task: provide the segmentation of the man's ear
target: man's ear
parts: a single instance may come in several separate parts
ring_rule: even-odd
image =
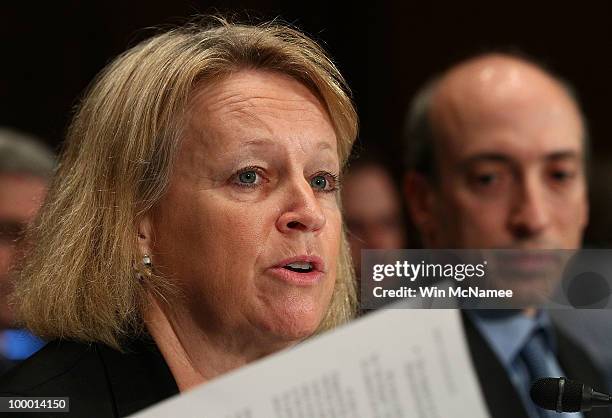
[[[405,201],[414,224],[421,235],[422,240],[426,243],[431,240],[436,233],[436,203],[437,199],[434,188],[430,180],[420,173],[411,171],[405,174],[403,188]]]
[[[153,226],[151,216],[150,214],[147,214],[142,217],[138,223],[138,241],[142,256],[143,255],[151,255],[153,246]]]
[[[583,211],[584,213],[581,220],[582,220],[583,231],[584,231],[588,225],[590,221],[590,205],[587,191],[585,191],[584,204],[583,202],[584,207]]]

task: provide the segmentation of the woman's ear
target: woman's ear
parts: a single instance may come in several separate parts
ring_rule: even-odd
[[[152,254],[153,242],[153,227],[152,220],[150,214],[147,214],[142,217],[138,223],[138,241],[141,252],[143,256]]]

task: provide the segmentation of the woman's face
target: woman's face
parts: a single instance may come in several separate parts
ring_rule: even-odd
[[[336,193],[339,168],[336,136],[327,113],[315,96],[304,86],[288,76],[259,70],[245,70],[233,74],[222,81],[196,89],[188,114],[188,125],[181,143],[168,191],[150,217],[152,261],[156,269],[179,284],[187,297],[185,311],[200,328],[213,333],[271,338],[281,341],[295,341],[311,335],[320,323],[330,302],[335,282],[341,232],[341,218]]]

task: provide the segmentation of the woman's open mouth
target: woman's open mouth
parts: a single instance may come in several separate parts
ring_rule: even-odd
[[[298,256],[290,259],[283,260],[270,270],[273,274],[284,281],[295,285],[306,286],[312,285],[319,282],[324,277],[324,263],[319,257],[313,256]]]

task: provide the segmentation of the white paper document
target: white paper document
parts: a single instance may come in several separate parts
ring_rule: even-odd
[[[384,310],[369,315],[343,327],[261,360],[221,377],[179,396],[172,398],[132,416],[140,418],[159,418],[163,417],[204,418],[487,418],[488,414],[471,363],[458,310]]]

